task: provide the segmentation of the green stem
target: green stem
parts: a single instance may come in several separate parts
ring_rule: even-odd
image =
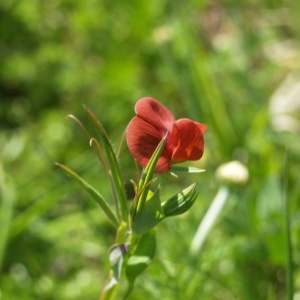
[[[288,197],[288,169],[289,153],[287,148],[285,151],[284,159],[284,163],[283,186],[283,194],[284,208],[285,222],[286,242],[287,254],[286,269],[287,295],[287,299],[289,300],[293,300],[294,291],[293,282],[292,258],[292,249],[291,234],[290,213]]]
[[[11,181],[5,174],[1,164],[0,165],[0,196],[1,200],[0,205],[0,229],[1,227],[0,234],[0,272],[1,274],[2,263],[4,258],[5,252],[6,247],[11,227],[11,223],[13,214],[13,210],[15,199],[15,194],[13,186]]]
[[[137,206],[137,210],[138,210],[145,204],[150,186],[149,182],[152,180],[156,165],[159,158],[160,157],[167,139],[167,134],[169,133],[166,133],[166,134],[160,142],[153,154],[142,174],[141,179],[139,183],[138,192],[142,192],[139,198]]]
[[[119,289],[119,284],[115,284],[113,287],[107,290],[102,292],[100,296],[99,300],[114,300],[117,293],[118,287]],[[111,278],[112,274],[111,272],[108,278],[107,277],[107,282],[109,282]]]
[[[197,254],[201,248],[208,234],[213,226],[223,207],[228,197],[229,193],[229,188],[226,186],[221,186],[218,191],[213,201],[205,215],[196,232],[190,246],[190,250],[192,254]]]

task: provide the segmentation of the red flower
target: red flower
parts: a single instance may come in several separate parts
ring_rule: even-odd
[[[178,163],[188,160],[197,160],[202,157],[204,149],[204,141],[203,134],[207,127],[205,125],[198,123],[186,118],[176,120],[172,114],[167,108],[157,101],[148,97],[140,99],[135,106],[136,116],[130,122],[127,128],[126,134],[128,147],[132,155],[142,167],[146,167],[149,160],[162,138],[168,133],[168,138],[161,156],[158,161],[155,172],[162,173],[169,171],[171,164]]]

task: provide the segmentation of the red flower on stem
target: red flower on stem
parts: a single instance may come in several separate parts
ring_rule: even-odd
[[[163,105],[154,99],[146,97],[141,99],[136,103],[135,108],[136,116],[130,122],[127,128],[126,133],[128,147],[132,155],[141,166],[145,167],[162,138],[168,133],[167,141],[161,156],[158,161],[155,172],[158,173],[163,173],[171,170],[169,165],[189,160],[198,160],[202,157],[204,149],[204,141],[203,134],[207,127],[200,123],[198,123],[186,118],[176,120],[171,112]]]

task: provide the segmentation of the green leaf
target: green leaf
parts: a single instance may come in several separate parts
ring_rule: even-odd
[[[204,169],[200,169],[195,167],[176,166],[172,166],[170,172],[173,173],[201,173],[206,171]]]
[[[146,201],[145,205],[139,210],[137,212],[134,219],[133,220],[132,228],[133,232],[136,236],[140,236],[151,229],[156,225],[162,220],[165,218],[161,205],[161,203],[159,195],[159,190],[157,190],[150,199]]]
[[[66,172],[79,182],[92,197],[101,208],[108,218],[113,225],[117,228],[118,228],[119,224],[118,220],[109,206],[106,201],[100,193],[90,185],[75,172],[66,166],[62,164],[58,163],[54,163]]]
[[[143,171],[143,173],[140,180],[137,194],[141,193],[140,194],[136,202],[133,203],[133,209],[131,210],[132,216],[133,219],[136,212],[136,210],[140,210],[141,208],[145,203],[148,196],[148,191],[149,193],[150,186],[156,166],[158,160],[164,148],[167,138],[167,133],[160,142],[158,146],[157,146],[148,163],[146,167]]]
[[[119,208],[120,206],[121,218],[124,222],[127,222],[128,216],[128,211],[126,193],[122,178],[119,164],[111,143],[104,128],[100,122],[99,122],[95,116],[89,109],[85,107],[85,111],[86,110],[90,118],[94,124],[99,134],[99,138],[101,150],[96,143],[95,151],[100,151],[99,156],[104,154],[107,163],[109,167],[108,175],[110,179],[111,187],[113,193],[116,198],[115,206],[116,206],[117,213],[119,216]],[[96,139],[93,139],[92,143],[95,143]]]
[[[154,230],[150,230],[141,237],[134,252],[127,262],[125,271],[127,279],[129,284],[126,296],[127,297],[131,291],[132,291],[135,279],[150,265],[155,254],[156,246],[156,241],[155,234]]]
[[[129,245],[130,244],[118,244],[120,245],[116,245],[111,249],[109,257],[111,268],[111,270],[110,275],[106,284],[103,290],[100,298],[101,300],[108,299],[113,299],[113,295],[116,293],[117,285],[118,287],[120,276],[121,278],[123,264],[125,255],[126,255]]]
[[[13,185],[12,178],[5,173],[0,162],[0,200],[1,198],[0,207],[0,229],[1,227],[0,234],[0,273],[2,268],[4,255],[8,241],[9,235],[11,228],[13,213],[14,206],[16,198]]]
[[[197,191],[195,183],[194,183],[169,199],[161,204],[163,211],[164,215],[167,217],[178,215],[179,215],[189,210],[196,200],[198,195],[198,191]]]

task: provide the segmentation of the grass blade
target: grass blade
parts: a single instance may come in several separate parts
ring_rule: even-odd
[[[0,208],[0,229],[1,227],[0,234],[0,273],[1,271],[2,263],[3,259],[9,234],[13,211],[14,202],[15,200],[15,196],[14,189],[9,180],[5,180],[4,170],[0,164],[0,193],[1,199]]]
[[[283,196],[284,208],[285,224],[286,246],[287,251],[286,272],[286,276],[287,288],[286,286],[287,294],[287,299],[289,300],[293,300],[294,290],[293,281],[292,258],[292,249],[291,234],[290,213],[288,197],[288,181],[289,165],[288,167],[289,161],[289,154],[288,149],[285,150],[284,159],[283,184]]]
[[[227,186],[221,186],[218,192],[209,208],[199,226],[195,234],[190,246],[190,250],[192,254],[197,254],[200,250],[203,244],[212,228],[222,209],[227,199],[229,194],[229,190]]]

